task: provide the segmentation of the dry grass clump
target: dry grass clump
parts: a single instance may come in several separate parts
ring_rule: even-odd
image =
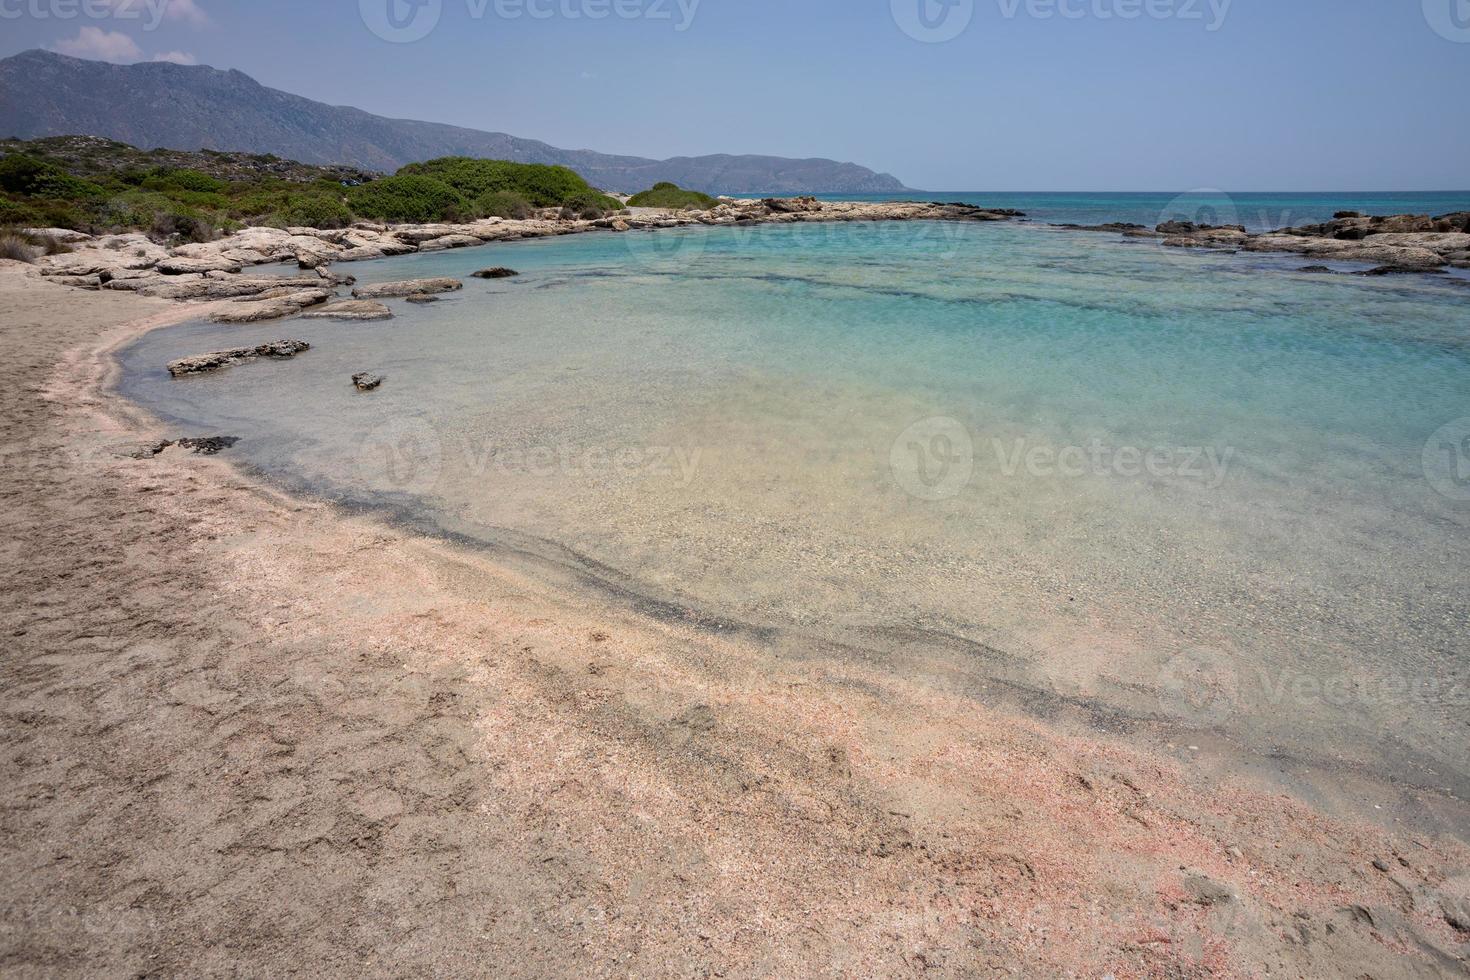
[[[0,259],[8,259],[28,263],[34,262],[38,252],[26,236],[16,232],[0,232]]]

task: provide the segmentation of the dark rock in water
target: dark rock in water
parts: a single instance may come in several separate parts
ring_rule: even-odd
[[[520,274],[512,269],[501,267],[495,267],[477,271],[471,274],[474,278],[489,279],[510,278]]]
[[[361,391],[370,391],[379,387],[385,379],[381,376],[365,372],[356,374],[352,376],[352,382],[357,389]]]
[[[230,448],[240,441],[240,437],[226,436],[217,436],[213,437],[187,437],[176,440],[167,440],[149,445],[129,454],[134,459],[151,459],[173,446],[192,450],[195,454],[206,455],[213,455]]]
[[[1383,265],[1368,270],[1355,273],[1356,275],[1369,276],[1380,276],[1418,274],[1426,274],[1441,275],[1445,274],[1444,269],[1438,269],[1398,265]]]
[[[1102,224],[1088,225],[1064,223],[1055,226],[1071,230],[1077,230],[1101,232],[1124,232],[1147,231],[1146,226],[1140,224],[1124,222],[1110,222]]]
[[[1301,273],[1328,274],[1334,274],[1334,270],[1326,266],[1320,265],[1309,265],[1296,270]]]
[[[261,357],[280,359],[290,358],[299,353],[310,349],[310,344],[299,340],[281,340],[252,347],[233,348],[179,359],[168,364],[167,369],[175,378],[182,375],[215,371]]]
[[[412,304],[421,305],[431,304],[439,301],[439,297],[435,295],[417,295],[407,297],[407,302]]]
[[[1361,213],[1356,211],[1338,211],[1332,216],[1336,220],[1351,218],[1360,218],[1364,216]]]
[[[182,438],[175,443],[181,448],[191,449],[194,453],[204,455],[213,455],[230,448],[240,441],[240,437],[224,436],[216,437],[190,438]]]
[[[1235,231],[1243,233],[1247,231],[1243,225],[1218,225],[1198,224],[1188,221],[1170,220],[1156,226],[1155,231],[1167,236],[1188,236],[1197,232],[1220,231]]]

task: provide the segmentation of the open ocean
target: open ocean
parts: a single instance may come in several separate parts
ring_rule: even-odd
[[[286,486],[387,513],[605,588],[733,627],[758,629],[796,657],[818,639],[899,664],[929,645],[973,653],[973,673],[1060,703],[1217,736],[1253,750],[1362,765],[1463,794],[1470,784],[1470,289],[1445,277],[1299,274],[1300,256],[1223,255],[1031,224],[888,224],[706,228],[628,235],[592,234],[427,254],[343,267],[367,281],[427,276],[465,276],[465,289],[426,307],[392,301],[397,318],[379,323],[187,324],[150,333],[122,353],[124,393],[191,435],[240,435],[234,457]],[[1342,209],[1436,212],[1470,207],[1470,195],[1240,195],[1220,223],[1303,223]],[[1042,221],[1156,220],[1171,213],[1166,195],[935,195],[1019,209]],[[162,367],[178,356],[286,337],[308,339],[314,349],[295,359],[172,381]],[[347,380],[358,370],[386,374],[382,389],[362,395]],[[497,264],[520,270],[518,279],[484,282],[467,274]]]
[[[1365,214],[1426,214],[1432,216],[1470,209],[1470,192],[1230,193],[1209,188],[1181,193],[943,192],[913,191],[873,195],[817,195],[824,199],[877,201],[904,200],[956,202],[1023,211],[1029,219],[1045,223],[1100,224],[1110,222],[1128,222],[1152,227],[1169,219],[1191,220],[1203,224],[1242,224],[1253,233],[1327,221],[1338,211],[1358,211]]]

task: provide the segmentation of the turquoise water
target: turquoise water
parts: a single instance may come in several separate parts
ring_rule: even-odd
[[[811,637],[905,664],[931,647],[974,652],[973,670],[1050,700],[1221,737],[1260,750],[1397,770],[1426,785],[1465,790],[1470,742],[1470,499],[1470,427],[1463,448],[1453,424],[1470,416],[1470,289],[1426,276],[1383,278],[1297,274],[1300,258],[1197,253],[1032,225],[910,224],[752,227],[578,236],[412,256],[350,267],[365,280],[468,273],[492,264],[521,270],[516,280],[467,280],[464,291],[422,308],[394,301],[396,320],[358,325],[303,321],[237,327],[195,323],[150,333],[123,353],[124,392],[189,433],[241,435],[235,454],[278,481],[349,503],[377,506],[513,554],[572,563],[617,593],[755,628],[797,654]],[[308,339],[314,349],[290,362],[251,364],[202,378],[169,380],[162,365],[177,356],[285,337]],[[389,377],[374,394],[354,392],[347,378],[367,369]]]
[[[828,199],[881,201],[888,200],[941,200],[1024,211],[1030,221],[1052,223],[1095,224],[1125,221],[1152,227],[1166,220],[1177,219],[1209,224],[1240,224],[1255,232],[1323,222],[1339,211],[1358,211],[1365,214],[1425,214],[1433,216],[1470,209],[1470,191],[1440,192],[1278,193],[1245,193],[1201,189],[1178,193],[940,192],[910,192],[875,195],[820,195]]]

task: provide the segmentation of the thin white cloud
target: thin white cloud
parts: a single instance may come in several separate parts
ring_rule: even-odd
[[[202,26],[209,22],[208,16],[196,0],[90,0],[97,7],[106,8],[113,18],[121,20],[134,20],[144,22],[147,30],[153,30],[162,22],[166,20]]]
[[[198,58],[192,54],[181,51],[168,51],[156,54],[151,60],[155,62],[166,62],[181,65],[198,65]]]
[[[52,50],[62,54],[80,58],[120,63],[131,63],[142,59],[143,53],[135,41],[122,32],[108,32],[96,27],[83,26],[75,38],[63,39],[55,44]]]
[[[168,0],[164,15],[166,19],[178,20],[200,26],[208,23],[209,19],[207,15],[195,0]]]

